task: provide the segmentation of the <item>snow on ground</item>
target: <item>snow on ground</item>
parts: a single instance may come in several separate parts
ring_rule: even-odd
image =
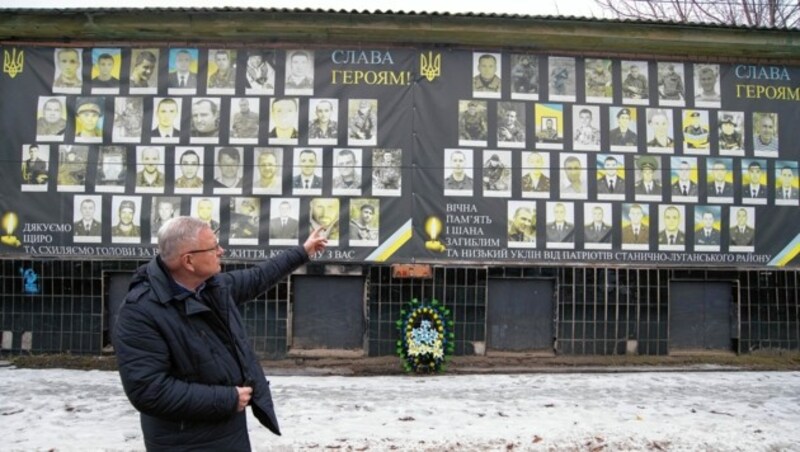
[[[269,378],[284,436],[273,436],[249,414],[250,437],[255,451],[334,450],[537,450],[800,451],[800,372],[640,372],[626,373],[404,376],[368,377],[324,376],[278,376]],[[116,372],[0,368],[0,451],[33,450],[80,451],[143,451],[138,415],[126,399]]]

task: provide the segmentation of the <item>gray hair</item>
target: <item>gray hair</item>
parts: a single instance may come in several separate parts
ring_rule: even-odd
[[[210,226],[207,223],[197,218],[186,216],[180,216],[171,219],[164,223],[157,233],[159,253],[163,261],[169,262],[177,258],[180,251],[188,246],[195,246],[197,242],[197,238],[200,231]]]

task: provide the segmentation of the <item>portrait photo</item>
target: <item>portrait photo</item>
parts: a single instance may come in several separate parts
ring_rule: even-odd
[[[768,179],[767,160],[763,159],[752,159],[746,158],[741,160],[742,186],[741,192],[743,204],[754,204],[763,205],[767,204],[768,187],[769,183]]]
[[[314,52],[306,50],[288,50],[286,53],[286,71],[284,95],[313,95],[314,91]]]
[[[586,102],[591,103],[612,103],[614,91],[612,81],[612,61],[609,59],[601,59],[585,58],[585,90]]]
[[[495,53],[473,52],[472,91],[473,97],[480,98],[500,99],[501,95],[502,83],[500,75],[500,71],[502,67],[502,58],[500,53]]]
[[[512,176],[511,171],[511,151],[493,150],[482,150],[482,184],[484,197],[511,197]]]
[[[93,48],[91,52],[92,63],[91,78],[91,90],[92,94],[110,94],[114,95],[119,94],[120,86],[120,77],[122,61],[121,49],[117,48]]]
[[[513,102],[499,102],[497,112],[497,144],[499,147],[518,148],[524,148],[526,143],[526,125],[525,104]]]
[[[649,105],[650,94],[649,91],[649,69],[648,62],[644,61],[631,61],[621,60],[622,80],[622,100],[624,104],[633,105]]]
[[[153,100],[153,111],[152,120],[150,125],[151,131],[151,143],[178,143],[180,139],[180,134],[183,99],[178,97],[155,97]]]
[[[299,198],[270,198],[269,233],[269,244],[273,246],[278,245],[297,245],[299,238]]]
[[[49,154],[50,145],[30,144],[22,145],[21,160],[21,191],[28,192],[46,192],[48,189],[50,155]]]
[[[661,201],[663,194],[663,182],[661,156],[643,155],[635,155],[634,159],[636,171],[635,172],[635,185],[634,190],[636,201]]]
[[[228,243],[232,245],[258,245],[259,239],[261,206],[259,197],[237,197],[230,197],[230,201],[229,209],[230,215]]]
[[[670,170],[671,198],[673,202],[698,202],[698,188],[698,169],[697,158],[693,157],[687,157],[675,156],[670,158]]]
[[[732,159],[726,158],[714,158],[706,160],[707,171],[706,174],[706,190],[707,198],[709,203],[733,203],[735,190],[734,186],[733,163]]]
[[[717,111],[718,127],[718,146],[720,155],[731,156],[738,156],[742,157],[745,155],[744,138],[744,112],[738,111]]]
[[[572,105],[573,150],[599,151],[601,142],[600,119],[600,111],[598,106],[582,105]]]
[[[578,153],[559,153],[560,177],[561,184],[560,189],[560,198],[565,199],[588,199],[587,180],[587,155]]]
[[[507,239],[509,248],[536,248],[536,203],[533,201],[508,201],[507,206],[507,216],[508,228]]]
[[[356,198],[350,200],[349,207],[349,245],[353,247],[376,247],[379,243],[380,219],[380,199],[374,199]]]
[[[191,100],[191,133],[190,142],[201,144],[217,144],[219,141],[220,117],[220,98],[195,98]]]
[[[719,252],[721,243],[722,217],[722,208],[719,206],[707,205],[705,206],[696,206],[694,210],[694,225],[693,229],[694,237],[694,251]]]
[[[138,196],[115,196],[112,197],[111,214],[111,239],[112,243],[117,243],[136,244],[141,243],[141,216],[142,198]]]
[[[530,152],[522,152],[521,184],[522,194],[522,198],[533,198],[550,199],[551,176],[550,167],[550,154],[547,152],[534,151]]]
[[[555,101],[572,102],[576,102],[576,62],[574,57],[564,57],[550,56],[548,60],[549,73],[548,76],[549,100]]]
[[[340,232],[340,199],[336,198],[312,198],[309,204],[309,222],[308,229],[309,233],[316,230],[320,230],[319,235],[328,238],[328,246],[339,246]]]
[[[175,147],[175,168],[174,172],[175,178],[175,185],[174,189],[176,194],[199,194],[203,193],[204,169],[206,166],[204,163],[204,149],[201,147]]]
[[[295,145],[298,143],[299,133],[298,127],[299,117],[299,103],[297,98],[270,98],[269,133],[269,142],[272,144],[284,144]]]
[[[682,205],[662,205],[658,205],[660,224],[659,222],[658,245],[660,251],[685,251],[686,239],[686,219],[685,210],[686,206]]]
[[[657,62],[659,106],[666,106],[682,107],[686,105],[685,98],[685,89],[684,82],[685,78],[684,63],[667,62]]]
[[[248,95],[274,95],[275,91],[275,55],[273,51],[255,50],[251,50],[247,52],[247,61],[245,67],[245,93]]]
[[[659,154],[673,154],[675,150],[674,132],[673,113],[672,109],[650,108],[646,108],[647,122],[647,152]]]
[[[380,148],[376,148],[372,150],[372,194],[375,196],[400,196],[402,185],[402,149]]]
[[[153,48],[148,49],[132,49],[131,54],[129,81],[129,89],[131,94],[156,94],[159,76],[159,49]]]
[[[172,196],[154,196],[152,200],[150,215],[150,229],[151,243],[158,243],[157,234],[160,228],[169,220],[176,217],[181,216],[181,198]]]
[[[338,126],[339,104],[338,99],[327,99],[313,98],[309,100],[308,137],[309,144],[316,145],[323,145],[325,144],[334,145],[338,144]]]
[[[163,146],[136,146],[136,176],[135,191],[138,193],[163,193],[165,188],[165,150]]]
[[[103,133],[105,114],[105,97],[79,97],[76,99],[75,130],[75,142],[84,143],[100,143],[103,139]]]
[[[563,104],[549,103],[536,103],[534,109],[534,121],[536,132],[536,142],[535,147],[539,149],[563,149],[564,123]]]
[[[348,99],[348,144],[352,146],[375,146],[377,143],[378,127],[378,103],[377,99]]]
[[[607,154],[603,153],[596,156],[597,181],[596,180],[597,195],[599,200],[624,200],[626,192],[626,176],[625,160],[624,156],[620,154]]]
[[[778,125],[779,115],[776,113],[760,112],[753,112],[753,143],[754,155],[758,157],[778,157],[779,147],[779,129]]]
[[[472,196],[474,188],[473,173],[473,153],[472,149],[445,149],[443,167],[444,165],[444,196]]]
[[[539,56],[531,54],[511,54],[510,58],[511,68],[510,76],[511,84],[511,98],[521,100],[539,100]]]
[[[333,148],[333,155],[334,162],[333,173],[332,191],[333,195],[353,195],[360,196],[362,189],[362,149],[358,148]]]
[[[143,119],[144,109],[142,97],[114,97],[114,109],[112,137],[112,141],[120,143],[142,143]]]
[[[637,152],[638,148],[638,126],[637,122],[638,114],[636,107],[617,107],[613,106],[609,108],[609,141],[611,150],[617,152]]]
[[[236,73],[237,51],[230,49],[211,49],[208,51],[207,80],[207,88],[206,92],[209,94],[224,94],[231,95],[235,93],[236,81]]]
[[[113,145],[115,146],[100,146],[96,172],[95,191],[100,192],[124,193],[126,188],[127,173],[128,163],[127,165],[128,149],[126,146]]]
[[[487,102],[474,100],[459,100],[459,116],[458,120],[459,146],[486,146],[488,138],[488,121]]]
[[[229,99],[230,104],[230,119],[229,142],[232,144],[257,144],[259,135],[260,99],[249,97],[234,97]]]
[[[650,226],[649,205],[644,203],[636,203],[630,204],[626,203],[622,205],[622,218],[621,222],[622,230],[622,250],[648,250],[650,242],[649,236],[650,232]]]
[[[102,196],[98,195],[76,195],[73,199],[73,243],[100,243],[102,240]]]
[[[283,172],[283,148],[268,147],[257,147],[254,151],[254,161],[255,167],[252,179],[253,183],[253,194],[267,194],[278,195],[282,194]]]
[[[167,79],[168,94],[172,95],[192,95],[196,94],[198,85],[198,61],[199,51],[195,48],[170,48],[168,56],[168,63],[169,73]]]
[[[575,243],[575,226],[574,203],[570,202],[554,201],[547,201],[546,206],[546,247],[558,249],[574,249]]]
[[[584,249],[596,249],[609,250],[612,246],[612,204],[608,203],[584,203],[584,226],[583,230],[584,244]]]
[[[682,110],[682,129],[684,153],[691,155],[710,155],[709,128],[709,115],[707,110]]]
[[[730,207],[729,226],[729,252],[754,252],[756,220],[754,207],[734,207]]]
[[[221,202],[219,197],[191,197],[190,216],[197,218],[204,222],[217,234],[220,229],[220,206]]]
[[[323,157],[322,148],[295,148],[293,158],[292,185],[293,193],[301,195],[316,195],[318,196],[322,194],[322,177]]]
[[[243,147],[223,146],[221,147],[216,147],[214,151],[214,171],[213,192],[216,194],[241,194],[243,185]]]
[[[775,166],[775,175],[776,187],[775,204],[786,206],[798,206],[798,189],[800,186],[798,179],[798,161],[776,161]]]
[[[62,192],[81,192],[85,191],[89,150],[89,146],[75,145],[59,145],[57,172],[57,191]]]
[[[66,96],[58,96],[54,97],[40,96],[38,100],[36,124],[36,140],[50,142],[63,142],[67,124]]]
[[[694,79],[695,107],[720,108],[721,104],[720,85],[720,66],[716,64],[696,64],[694,67]]]
[[[53,93],[76,94],[80,94],[83,86],[83,49],[79,48],[56,48],[54,51],[54,64],[55,70],[52,88]]]

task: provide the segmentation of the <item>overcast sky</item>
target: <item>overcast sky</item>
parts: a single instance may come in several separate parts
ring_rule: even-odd
[[[384,1],[376,0],[215,0],[86,0],[79,1],[69,0],[4,0],[1,7],[10,8],[51,8],[142,7],[223,7],[288,8],[309,8],[368,11],[437,12],[461,13],[465,12],[532,15],[557,15],[591,17],[602,17],[602,12],[593,0],[571,0],[567,1],[547,0],[474,0],[439,2],[427,0]]]

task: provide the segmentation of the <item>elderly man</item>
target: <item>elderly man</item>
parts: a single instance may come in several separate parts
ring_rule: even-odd
[[[113,340],[123,387],[129,399],[140,414],[145,447],[149,450],[210,450],[251,451],[245,408],[250,405],[257,420],[276,434],[280,434],[268,383],[258,358],[246,336],[243,319],[237,305],[244,303],[263,293],[326,247],[326,240],[315,229],[303,245],[290,248],[274,258],[257,264],[251,268],[221,273],[221,258],[224,253],[213,230],[204,222],[190,217],[177,217],[167,222],[158,233],[159,254],[135,273],[130,285],[130,290],[120,310]]]
[[[197,86],[197,74],[191,70],[191,65],[193,61],[193,57],[190,51],[186,49],[178,49],[175,55],[174,71],[170,72],[168,76],[168,86],[171,88],[182,88],[195,89]]]

